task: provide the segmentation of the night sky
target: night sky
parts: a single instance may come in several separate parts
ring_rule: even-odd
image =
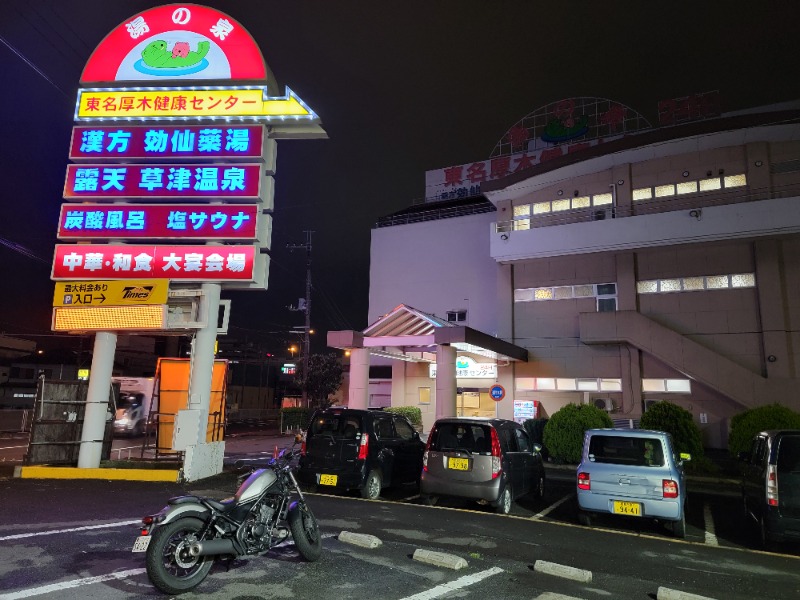
[[[271,270],[269,291],[223,292],[223,298],[233,298],[231,335],[283,351],[286,329],[303,324],[303,314],[286,309],[305,293],[305,253],[286,249],[288,244],[304,244],[306,230],[313,230],[312,324],[318,331],[314,349],[321,351],[326,330],[367,327],[370,234],[378,218],[407,207],[424,196],[425,171],[487,159],[498,141],[519,119],[548,103],[570,97],[589,96],[611,99],[634,109],[656,124],[658,101],[719,89],[723,112],[800,98],[800,57],[795,39],[799,13],[794,2],[612,3],[455,0],[389,2],[236,0],[207,2],[240,22],[254,36],[279,84],[289,86],[320,115],[330,140],[279,141]],[[121,0],[3,0],[0,4],[0,108],[2,203],[0,207],[0,332],[34,339],[44,348],[73,342],[50,333],[53,285],[49,279],[79,75],[92,50],[113,28],[137,13],[164,2]],[[22,252],[8,249],[9,242],[23,246]]]

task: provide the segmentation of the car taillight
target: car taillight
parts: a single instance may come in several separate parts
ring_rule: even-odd
[[[429,433],[426,444],[425,450],[423,456],[423,471],[426,472],[428,471],[427,463],[431,444],[433,438],[436,430],[434,426]]]
[[[774,465],[768,465],[766,485],[766,492],[767,502],[769,506],[778,506],[778,486],[776,466]]]
[[[677,498],[679,491],[677,482],[673,480],[662,480],[662,492],[664,498]]]
[[[587,490],[591,490],[590,473],[580,472],[577,477],[577,483],[578,489]]]
[[[500,476],[502,470],[501,457],[501,451],[499,439],[497,432],[493,427],[491,430],[491,443],[492,465],[492,480]]]
[[[368,453],[368,434],[363,432],[360,443],[358,456],[358,460],[366,460]]]

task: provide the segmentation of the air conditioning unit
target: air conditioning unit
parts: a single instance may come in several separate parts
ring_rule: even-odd
[[[614,411],[615,409],[613,402],[611,398],[594,398],[592,402],[596,408],[610,412]]]

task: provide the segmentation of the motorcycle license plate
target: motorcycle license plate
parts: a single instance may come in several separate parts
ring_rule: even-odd
[[[613,510],[614,514],[633,516],[641,516],[641,507],[640,503],[635,502],[615,501],[613,503]]]
[[[448,458],[448,468],[455,470],[459,470],[466,471],[469,467],[469,463],[468,459],[460,458],[454,458],[450,457],[452,458]]]
[[[152,536],[146,535],[148,536],[138,536],[131,551],[135,553],[140,552],[146,552]]]
[[[337,485],[338,477],[337,475],[321,474],[319,480],[319,485],[324,485],[335,486]]]

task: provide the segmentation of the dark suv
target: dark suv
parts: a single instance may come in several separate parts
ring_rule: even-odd
[[[743,464],[742,491],[745,514],[758,524],[762,545],[791,540],[800,540],[800,430],[769,430],[758,433],[754,438],[749,451],[741,453],[739,457]]]
[[[298,479],[302,484],[316,486],[321,489],[342,490],[358,489],[364,498],[375,499],[379,497],[382,488],[405,483],[416,484],[419,480],[425,446],[418,433],[405,417],[380,410],[361,410],[338,407],[333,407],[315,412],[307,429],[299,464]]]
[[[509,514],[513,500],[530,493],[542,498],[544,493],[545,475],[541,453],[541,446],[532,442],[522,425],[510,420],[494,418],[451,417],[437,420],[429,434],[420,483],[420,494],[424,503],[434,504],[440,496],[472,499],[492,505],[498,513]]]

